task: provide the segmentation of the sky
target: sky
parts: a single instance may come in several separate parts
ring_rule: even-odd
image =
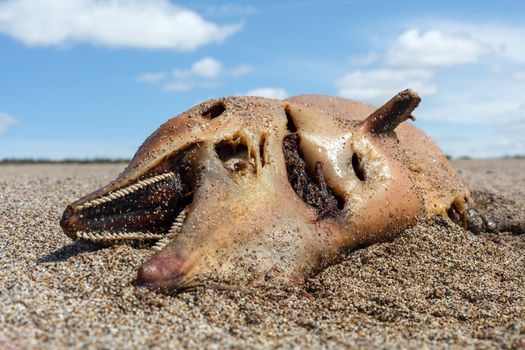
[[[411,87],[422,95],[422,102],[415,112],[416,124],[434,139],[449,156],[484,158],[525,154],[525,1],[335,1],[276,1],[60,0],[0,0],[0,158],[130,158],[144,139],[166,120],[205,100],[234,95],[255,95],[279,99],[307,93],[341,96],[379,106],[400,90]]]

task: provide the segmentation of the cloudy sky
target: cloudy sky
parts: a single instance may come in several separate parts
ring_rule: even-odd
[[[405,1],[236,1],[100,0],[0,0],[0,158],[27,157],[63,158],[130,157],[143,140],[165,120],[204,100],[229,95],[256,95],[279,98],[305,93],[336,95],[380,105],[398,91],[410,87],[418,91],[424,99],[416,112],[416,125],[422,128],[449,154],[455,156],[492,157],[525,153],[525,2],[511,1]]]

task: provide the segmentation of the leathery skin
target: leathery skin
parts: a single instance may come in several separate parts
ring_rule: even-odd
[[[411,90],[404,90],[380,108],[341,98],[315,95],[296,96],[282,101],[255,97],[230,97],[205,102],[166,122],[146,140],[122,174],[115,181],[67,206],[61,223],[64,232],[72,238],[100,244],[131,240],[152,241],[156,252],[138,271],[138,281],[149,286],[182,289],[214,281],[236,285],[252,284],[297,285],[320,269],[337,261],[341,254],[355,246],[389,239],[422,217],[439,216],[448,217],[465,228],[469,225],[467,211],[473,202],[468,189],[459,178],[439,148],[420,130],[407,120],[420,101],[419,96]]]

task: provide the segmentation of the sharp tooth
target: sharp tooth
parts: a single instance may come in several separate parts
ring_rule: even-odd
[[[81,239],[93,242],[101,241],[124,240],[130,240],[153,239],[161,239],[166,237],[164,235],[144,232],[109,232],[106,231],[102,232],[75,232],[77,239]]]
[[[176,218],[175,221],[177,223],[182,224],[185,220],[188,212],[188,208],[187,207],[183,209]]]
[[[136,183],[124,188],[119,189],[105,196],[97,198],[78,206],[73,209],[79,211],[83,209],[91,207],[100,205],[130,194],[143,188],[146,186],[159,182],[168,178],[174,177],[174,173],[170,172],[152,177],[144,180],[141,180]]]
[[[113,240],[117,238],[117,235],[114,233],[106,232],[103,239],[106,240]]]
[[[155,251],[160,251],[172,241],[181,231],[188,212],[188,207],[185,207],[178,215],[175,220],[167,234],[155,244],[152,248]]]
[[[159,251],[163,249],[171,240],[170,238],[166,237],[157,242],[152,248],[155,251]]]
[[[160,239],[164,237],[164,235],[154,233],[144,232],[111,232],[106,231],[102,232],[75,232],[76,238],[92,242],[107,241],[129,240],[140,239]]]

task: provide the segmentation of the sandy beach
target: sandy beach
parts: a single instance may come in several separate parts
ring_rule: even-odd
[[[112,180],[123,168],[125,164],[55,165],[0,165],[0,349],[126,348],[293,348],[332,348],[336,347],[406,349],[493,348],[514,349],[525,348],[525,160],[465,160],[452,163],[472,190],[480,210],[496,220],[507,232],[472,234],[447,221],[440,219],[427,220],[404,232],[392,242],[377,244],[348,253],[341,261],[309,279],[304,287],[291,289],[247,288],[199,289],[176,295],[163,294],[135,286],[136,269],[152,253],[151,249],[121,245],[100,249],[84,243],[75,243],[63,234],[58,224],[62,212],[68,203]]]

